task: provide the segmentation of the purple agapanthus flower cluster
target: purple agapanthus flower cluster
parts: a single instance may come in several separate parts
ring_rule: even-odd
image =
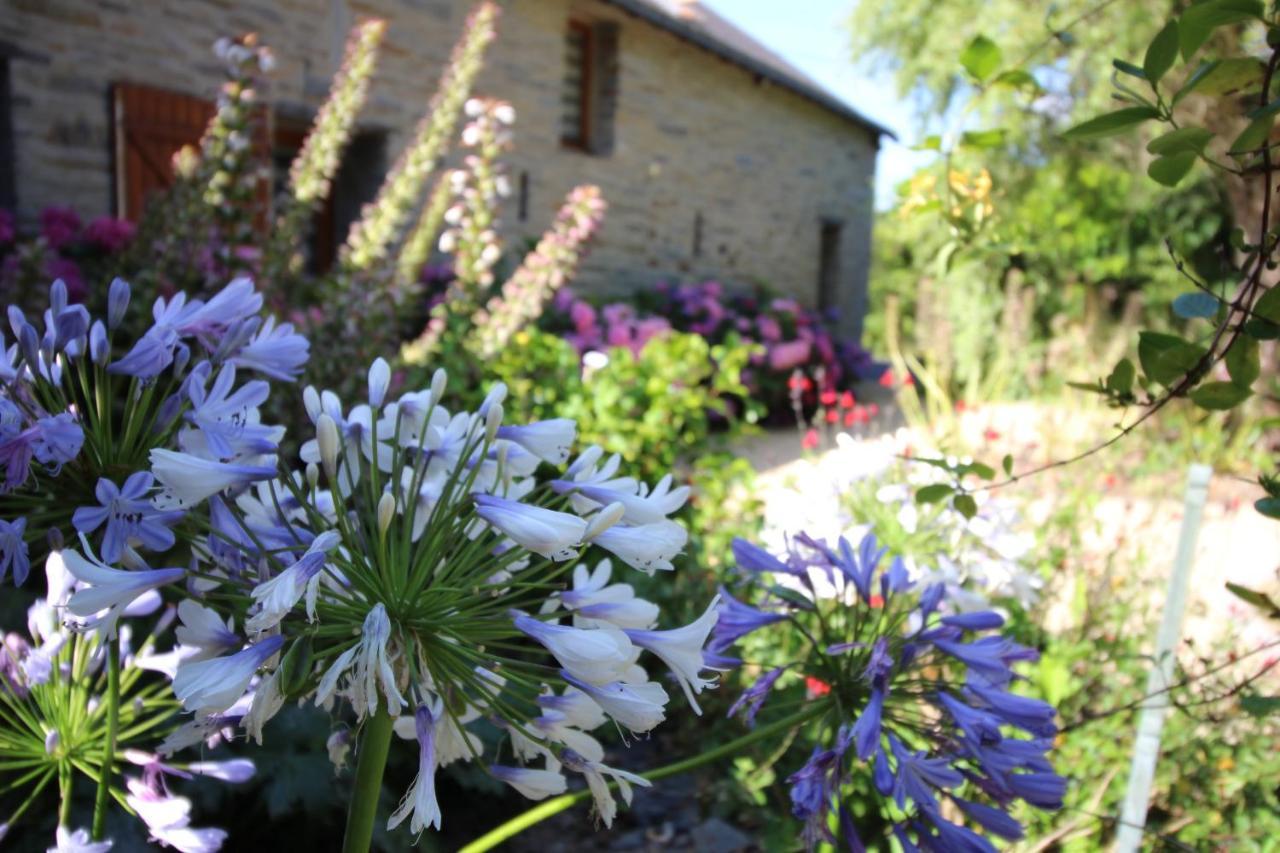
[[[130,285],[117,278],[108,289],[105,318],[95,319],[84,305],[72,303],[62,280],[54,283],[39,327],[14,305],[6,311],[14,344],[0,348],[0,578],[11,572],[20,585],[30,572],[31,547],[55,530],[70,542],[77,534],[93,539],[104,565],[146,569],[141,551],[164,553],[176,544],[175,527],[188,510],[206,497],[274,475],[276,447],[284,428],[262,425],[258,410],[270,392],[267,380],[237,381],[248,370],[279,380],[296,378],[308,356],[308,342],[290,327],[261,316],[263,300],[249,279],[236,279],[207,301],[179,295],[154,302],[152,326],[135,340],[127,340],[123,326],[131,299]]]
[[[807,762],[789,778],[794,815],[805,822],[804,837],[810,848],[824,840],[861,851],[863,842],[847,800],[855,773],[869,778],[872,788],[884,798],[883,813],[903,851],[994,851],[987,835],[1016,840],[1023,830],[1009,810],[1019,800],[1041,809],[1060,809],[1067,781],[1055,772],[1047,757],[1057,731],[1053,706],[1014,691],[1021,677],[1013,667],[1039,658],[1035,651],[999,633],[1005,618],[995,611],[959,613],[949,608],[943,583],[917,588],[900,559],[890,558],[871,532],[856,546],[843,537],[833,545],[801,534],[790,540],[788,551],[780,557],[740,539],[732,546],[744,584],[738,599],[723,591],[719,617],[707,649],[718,667],[734,661],[728,652],[743,639],[771,626],[804,634],[808,653],[766,669],[729,710],[752,722],[790,673],[806,680],[820,738]]]

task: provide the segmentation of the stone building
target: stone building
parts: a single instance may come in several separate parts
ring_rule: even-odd
[[[476,92],[509,100],[517,110],[515,149],[508,161],[514,192],[503,218],[509,241],[537,237],[573,184],[600,184],[611,208],[577,286],[597,292],[643,287],[663,279],[762,282],[815,306],[839,308],[843,333],[857,335],[864,306],[870,249],[875,158],[882,129],[695,0],[503,0],[499,34]],[[0,0],[0,206],[13,208],[28,223],[44,205],[72,205],[83,215],[136,215],[142,187],[165,180],[168,152],[199,137],[223,72],[210,47],[221,36],[256,31],[277,56],[269,92],[274,162],[285,169],[340,60],[347,32],[356,21],[369,16],[386,18],[389,26],[372,93],[317,238],[330,253],[419,120],[471,4],[468,0]]]

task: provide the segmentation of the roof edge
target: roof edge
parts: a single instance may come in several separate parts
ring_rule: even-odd
[[[892,130],[866,116],[829,92],[791,77],[735,48],[708,35],[699,29],[670,16],[640,0],[601,0],[749,71],[813,102],[832,113],[858,124],[880,136],[886,136],[895,141],[899,138]]]

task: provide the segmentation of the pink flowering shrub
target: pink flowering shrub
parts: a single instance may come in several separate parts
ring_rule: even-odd
[[[89,296],[85,282],[109,281],[115,270],[119,256],[132,242],[136,229],[132,222],[105,216],[97,218],[85,225],[79,215],[70,207],[47,207],[37,217],[38,228],[29,233],[21,233],[11,212],[0,209],[0,295],[12,303],[25,304],[29,295],[42,296],[50,281],[61,279],[66,284],[69,300],[82,303]]]
[[[565,289],[558,293],[542,325],[562,336],[582,354],[624,346],[637,356],[651,340],[673,330],[699,335],[712,344],[721,344],[732,336],[747,344],[758,344],[744,378],[754,401],[764,405],[770,417],[781,421],[791,416],[793,406],[787,382],[796,370],[816,378],[804,403],[809,407],[818,406],[818,394],[847,389],[856,382],[877,379],[886,367],[854,342],[836,337],[825,317],[792,299],[772,297],[762,290],[731,293],[719,282],[710,281],[699,284],[663,285],[637,295],[632,302],[617,301],[598,307]]]

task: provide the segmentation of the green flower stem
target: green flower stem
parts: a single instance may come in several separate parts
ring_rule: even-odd
[[[734,740],[696,756],[641,774],[642,778],[653,781],[681,773],[734,754],[747,746],[799,726],[818,715],[824,707],[820,704],[807,706],[794,714],[754,730]],[[588,788],[558,796],[520,814],[463,847],[458,853],[484,853],[526,829],[561,812],[592,795]]]
[[[367,853],[370,846],[386,761],[392,736],[394,719],[385,707],[385,702],[379,702],[377,712],[366,721],[360,741],[355,780],[350,802],[342,853]]]
[[[107,729],[99,778],[92,825],[92,837],[96,842],[104,839],[106,814],[110,798],[111,772],[116,749],[119,720],[120,674],[120,645],[118,636],[110,640],[107,651],[107,673],[108,679],[106,700],[107,704]]]

